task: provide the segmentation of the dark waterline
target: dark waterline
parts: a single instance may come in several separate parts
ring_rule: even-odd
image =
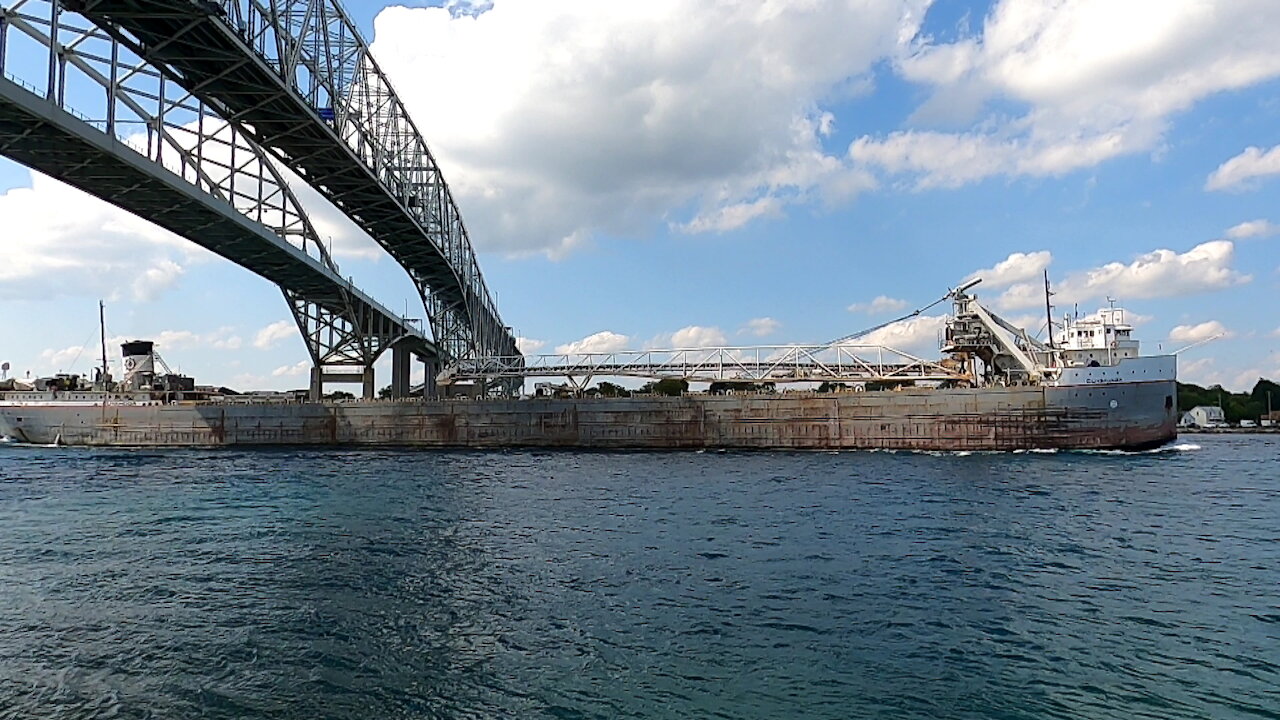
[[[1173,448],[1146,454],[649,453],[334,451],[133,451],[0,447],[0,718],[468,718],[472,717],[977,718],[1280,718],[1280,437],[1187,435]]]

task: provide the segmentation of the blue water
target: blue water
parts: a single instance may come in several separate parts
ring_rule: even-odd
[[[1187,436],[1174,448],[1150,454],[652,453],[321,451],[136,451],[0,447],[0,718],[863,718],[1280,718],[1280,436]]]

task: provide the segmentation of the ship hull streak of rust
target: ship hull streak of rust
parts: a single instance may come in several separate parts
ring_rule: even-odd
[[[1176,437],[1176,382],[1164,380],[1087,386],[1025,386],[971,389],[906,389],[890,391],[565,399],[274,403],[104,404],[0,405],[0,433],[26,443],[95,446],[175,447],[240,445],[351,445],[453,448],[554,447],[577,448],[698,448],[815,450],[862,449],[926,450],[1145,449],[1168,443]]]

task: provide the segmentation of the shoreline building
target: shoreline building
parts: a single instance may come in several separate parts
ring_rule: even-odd
[[[1217,406],[1198,406],[1183,414],[1179,422],[1179,427],[1222,427],[1227,425],[1222,407]]]

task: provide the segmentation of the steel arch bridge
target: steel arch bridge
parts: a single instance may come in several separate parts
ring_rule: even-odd
[[[428,393],[438,364],[485,356],[520,357],[511,330],[503,324],[487,288],[459,212],[441,172],[405,108],[337,0],[0,0],[0,153],[179,233],[281,286],[313,359],[312,392],[318,396],[325,381],[359,380],[372,395],[372,364],[388,347],[394,349],[392,392],[406,395],[410,352],[428,363]],[[343,279],[289,185],[302,179],[345,213],[404,267],[422,298],[434,341]],[[328,372],[355,366],[360,372]]]

